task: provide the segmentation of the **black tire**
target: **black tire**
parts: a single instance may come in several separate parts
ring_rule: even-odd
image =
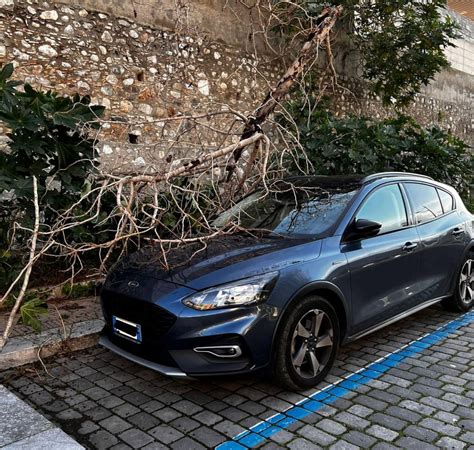
[[[474,296],[471,295],[470,299],[463,295],[463,290],[461,286],[461,277],[465,276],[468,263],[471,261],[473,270],[474,272],[474,252],[469,252],[463,261],[460,269],[456,276],[454,292],[452,296],[442,301],[442,304],[444,308],[450,311],[461,312],[468,312],[474,305]],[[469,285],[472,293],[474,286],[474,276],[471,275],[466,281]]]
[[[279,384],[292,390],[308,389],[317,385],[326,377],[334,362],[339,348],[340,340],[340,329],[338,316],[334,309],[326,299],[316,295],[307,297],[292,307],[292,311],[282,320],[277,338],[273,371],[274,377]],[[310,336],[301,337],[299,332],[301,323],[314,324],[312,317],[320,323],[318,328],[319,340]],[[298,358],[298,353],[297,343],[301,343],[299,351],[305,354],[303,363],[295,368],[295,362]],[[332,346],[325,345],[321,348],[317,348],[324,340],[328,341],[331,334],[329,326],[332,328]],[[318,363],[321,358],[320,370],[315,374],[314,357]],[[305,333],[309,331],[305,328]]]

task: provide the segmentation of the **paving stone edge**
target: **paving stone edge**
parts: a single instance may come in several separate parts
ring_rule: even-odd
[[[64,351],[74,351],[86,349],[97,344],[100,333],[104,325],[104,321],[100,319],[93,320],[82,322],[60,328],[52,329],[39,334],[33,334],[26,336],[15,337],[8,341],[6,345],[0,353],[0,367],[4,370],[36,362],[41,358],[49,357]]]

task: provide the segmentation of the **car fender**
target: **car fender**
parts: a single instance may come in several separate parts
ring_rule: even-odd
[[[334,284],[328,281],[321,280],[308,283],[295,292],[286,303],[282,309],[277,321],[273,335],[272,341],[271,354],[273,360],[275,344],[282,321],[291,307],[296,302],[313,293],[323,291],[328,291],[338,298],[338,302],[340,302],[340,308],[336,307],[336,311],[340,314],[343,313],[344,327],[344,333],[341,333],[341,341],[343,342],[348,335],[350,323],[350,315],[351,313],[349,305],[342,291]]]

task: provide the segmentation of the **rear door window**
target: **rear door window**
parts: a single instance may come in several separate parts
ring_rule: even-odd
[[[416,223],[421,224],[435,219],[443,214],[443,210],[439,196],[435,187],[426,184],[416,183],[405,183],[405,187],[413,208]]]
[[[446,213],[453,210],[454,208],[454,199],[452,195],[445,191],[440,189],[438,189],[438,193],[441,201],[444,213]]]

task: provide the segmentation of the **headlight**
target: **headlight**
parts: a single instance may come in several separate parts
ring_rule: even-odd
[[[187,306],[199,310],[210,310],[214,309],[253,305],[265,301],[268,297],[276,279],[278,272],[272,272],[267,274],[253,277],[208,289],[190,296],[182,301]]]

